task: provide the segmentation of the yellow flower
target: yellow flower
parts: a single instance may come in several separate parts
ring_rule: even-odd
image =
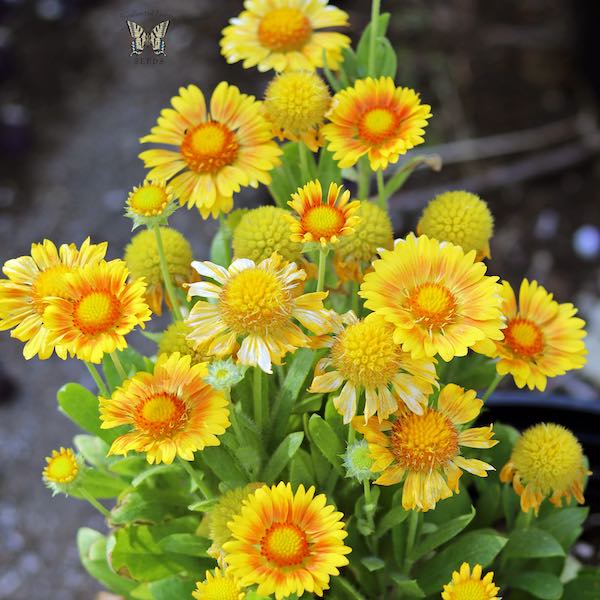
[[[222,212],[229,212],[233,205],[233,194],[240,191],[242,186],[258,187],[259,183],[267,185],[271,182],[270,171],[279,164],[280,149],[272,139],[272,127],[261,113],[261,104],[252,96],[240,93],[237,87],[221,82],[213,92],[208,111],[203,93],[195,85],[179,88],[179,95],[171,99],[172,108],[164,109],[151,133],[141,139],[141,143],[150,142],[175,146],[177,150],[155,149],[142,152],[140,156],[146,167],[152,168],[147,177],[170,181],[170,186],[182,205],[187,203],[188,207],[197,206],[203,218],[216,217]]]
[[[103,355],[117,349],[122,350],[128,346],[124,337],[137,326],[145,327],[145,322],[151,319],[151,312],[144,300],[145,284],[142,279],[126,283],[129,273],[123,261],[115,260],[85,266],[72,273],[65,276],[64,297],[48,297],[43,317],[45,326],[51,333],[53,341],[66,347],[69,353],[82,360],[95,363],[101,362]]]
[[[309,391],[313,393],[329,393],[337,390],[344,384],[340,393],[333,401],[337,409],[344,417],[344,422],[349,423],[355,415],[363,390],[366,398],[364,410],[365,422],[376,413],[380,421],[396,411],[400,403],[404,403],[414,412],[422,414],[436,382],[436,373],[433,359],[414,359],[393,342],[393,326],[380,317],[371,315],[361,322],[351,313],[344,317],[348,325],[337,332],[336,336],[330,340],[331,351],[330,356],[320,360],[315,369],[315,375]]]
[[[316,488],[310,487],[307,491],[301,484],[294,494],[291,485],[282,482],[271,487],[265,486],[255,492],[245,501],[241,511],[229,524],[234,540],[225,544],[226,559],[231,573],[239,578],[243,586],[258,584],[257,592],[261,595],[275,594],[277,600],[295,593],[299,596],[306,592],[322,596],[324,590],[329,588],[330,577],[340,574],[338,568],[349,563],[346,555],[352,551],[343,542],[347,534],[342,520],[343,514],[335,511],[334,506],[326,505],[327,499],[324,495],[314,496]]]
[[[500,309],[500,288],[495,277],[485,276],[486,265],[475,261],[475,251],[465,254],[459,246],[430,239],[426,236],[415,237],[412,233],[405,239],[397,240],[393,251],[382,250],[380,259],[373,263],[374,271],[366,275],[359,294],[366,299],[365,306],[395,325],[394,341],[415,358],[439,354],[447,362],[455,356],[464,356],[475,343],[484,339],[501,340],[504,325]]]
[[[459,480],[464,470],[481,477],[487,477],[487,470],[493,470],[492,466],[480,460],[461,456],[460,446],[476,448],[490,448],[498,443],[493,438],[492,426],[463,429],[459,427],[477,418],[483,404],[472,389],[467,391],[454,384],[448,384],[440,392],[437,409],[427,407],[421,415],[401,408],[392,421],[386,420],[380,423],[372,417],[365,426],[363,419],[358,417],[353,420],[353,426],[365,436],[370,448],[370,455],[374,461],[371,470],[382,473],[374,484],[389,486],[404,480],[402,503],[405,510],[427,511],[435,508],[437,502],[459,492]]]
[[[242,60],[244,69],[256,66],[259,71],[313,70],[323,67],[323,53],[329,68],[336,70],[342,61],[342,50],[350,46],[350,38],[340,33],[318,30],[348,25],[348,15],[343,11],[328,4],[328,0],[252,0],[244,2],[245,10],[236,18],[230,20],[230,25],[223,30],[223,36],[220,43],[222,53],[229,64]]]
[[[275,253],[271,258],[266,259],[257,264],[248,259],[236,259],[228,269],[209,262],[195,262],[191,265],[203,276],[213,279],[216,283],[206,282],[194,283],[189,286],[189,295],[207,298],[212,301],[199,301],[194,305],[186,322],[193,330],[190,337],[197,345],[209,344],[206,351],[209,355],[224,356],[236,353],[240,364],[260,367],[264,372],[272,373],[272,363],[279,365],[286,353],[308,345],[310,339],[293,321],[297,321],[311,332],[320,335],[330,331],[331,323],[330,313],[323,308],[323,301],[327,296],[327,292],[302,293],[306,273],[296,267],[295,263],[286,263]]]
[[[175,321],[167,327],[163,334],[158,345],[158,354],[170,354],[178,352],[182,355],[187,355],[191,357],[191,363],[196,364],[208,361],[207,357],[202,348],[194,349],[194,343],[186,337],[191,333],[190,327],[182,321]]]
[[[553,296],[535,281],[530,282],[526,279],[521,282],[518,308],[515,294],[509,283],[504,281],[501,290],[503,302],[502,309],[507,322],[503,340],[480,342],[474,349],[490,357],[498,357],[497,370],[500,375],[512,374],[516,384],[520,389],[526,385],[530,389],[546,390],[547,377],[559,376],[572,369],[578,369],[584,366],[587,352],[583,340],[586,334],[583,320],[575,317],[577,310],[571,303],[560,304],[553,300]]]
[[[168,217],[176,210],[176,206],[173,200],[173,194],[166,182],[147,179],[139,186],[135,186],[129,194],[126,204],[126,216],[130,217],[134,222],[133,229],[141,225],[145,225],[150,227],[156,224],[166,225]]]
[[[53,495],[60,493],[68,494],[77,485],[77,481],[80,477],[84,469],[84,463],[81,457],[75,454],[71,448],[67,448],[61,447],[60,450],[53,450],[50,456],[45,458],[46,464],[42,474],[43,479],[47,487],[53,491]]]
[[[62,244],[59,249],[49,240],[31,246],[31,256],[23,256],[6,262],[2,270],[8,279],[0,280],[0,330],[13,329],[11,336],[26,343],[23,350],[24,358],[29,359],[36,355],[41,359],[48,359],[54,351],[62,358],[66,358],[66,348],[53,340],[43,322],[43,314],[47,304],[48,297],[57,297],[68,298],[65,276],[88,264],[96,264],[104,258],[107,248],[107,242],[95,245],[87,238],[78,250],[75,244]]]
[[[240,586],[235,578],[219,569],[214,569],[213,572],[207,570],[204,581],[196,583],[196,590],[192,592],[192,596],[197,600],[243,600],[247,595]]]
[[[452,575],[452,581],[444,586],[442,594],[442,600],[501,600],[498,596],[499,588],[494,585],[493,578],[494,572],[489,572],[482,578],[482,565],[476,564],[471,571],[470,564],[463,562],[459,571],[454,571]]]
[[[515,491],[520,497],[521,510],[528,512],[532,507],[537,515],[542,502],[546,497],[555,505],[560,507],[564,497],[568,504],[573,496],[579,504],[584,504],[583,485],[585,476],[589,473],[585,465],[583,451],[578,441],[570,431],[560,425],[542,423],[529,428],[524,432],[515,445],[508,463],[504,466],[500,474],[501,482],[512,482]]]
[[[124,259],[131,274],[135,279],[143,278],[147,284],[146,295],[146,301],[154,313],[160,316],[162,312],[162,304],[164,295],[163,284],[158,248],[155,231],[149,229],[145,229],[134,236],[126,248]],[[193,258],[191,245],[179,231],[168,227],[161,227],[160,231],[169,273],[173,284],[178,287],[191,279],[193,272],[191,264]],[[167,295],[166,302],[170,303]]]
[[[322,131],[328,146],[341,168],[347,168],[355,165],[361,156],[367,154],[372,170],[385,170],[389,163],[395,164],[400,156],[415,146],[423,143],[424,128],[431,114],[429,105],[421,104],[419,96],[414,90],[407,88],[397,88],[390,77],[370,78],[356,81],[354,85],[339,92],[333,98],[332,109],[328,116],[331,122],[323,126]]]
[[[325,203],[320,181],[315,180],[309,182],[292,194],[292,200],[287,203],[299,215],[300,219],[293,222],[291,240],[295,242],[319,242],[324,247],[330,244],[336,244],[342,236],[350,235],[354,230],[354,226],[360,221],[356,214],[360,205],[359,201],[350,201],[350,194],[348,190],[344,191],[342,186],[331,182]]]
[[[431,200],[423,212],[417,226],[418,235],[424,234],[440,241],[447,241],[462,247],[465,252],[476,250],[478,260],[491,257],[489,243],[492,236],[494,223],[492,215],[486,203],[476,195],[465,191],[451,191],[440,194]]]
[[[114,391],[111,398],[100,398],[100,416],[103,430],[124,425],[131,425],[133,430],[118,437],[111,446],[109,454],[125,455],[132,450],[145,453],[149,464],[163,462],[170,465],[177,455],[187,461],[193,461],[195,452],[207,446],[216,446],[220,444],[218,437],[230,426],[227,400],[222,392],[217,391],[205,383],[206,364],[191,365],[191,357],[176,353],[169,355],[163,354],[158,359],[153,373],[139,372]]]

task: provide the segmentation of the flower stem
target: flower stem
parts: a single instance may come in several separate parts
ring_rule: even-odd
[[[179,457],[178,460],[179,463],[189,475],[192,480],[203,495],[207,501],[213,498],[213,494],[212,492],[206,483],[202,474],[194,469],[190,463],[186,460]]]
[[[329,248],[324,248],[321,246],[319,250],[318,276],[316,292],[320,292],[324,290],[326,267],[327,261],[327,257],[329,252]]]
[[[86,500],[99,511],[102,515],[108,519],[111,515],[110,511],[105,507],[95,498],[91,495],[89,491],[82,487],[78,487],[77,490],[84,498]]]
[[[161,273],[162,277],[171,306],[171,310],[174,320],[178,321],[182,320],[179,303],[178,299],[173,286],[169,272],[168,265],[161,236],[160,227],[154,224],[153,228],[155,235],[159,257]]]
[[[312,179],[309,164],[309,158],[310,150],[303,141],[298,143],[299,150],[300,166],[301,176],[303,181],[302,186]]]
[[[376,172],[377,181],[378,197],[378,206],[383,210],[387,212],[387,200],[385,194],[385,187],[383,173],[381,169]]]
[[[408,524],[408,530],[406,540],[405,563],[405,568],[407,575],[412,564],[412,560],[410,559],[410,555],[414,547],[417,535],[417,532],[420,520],[420,513],[415,510],[411,510],[410,512]]]
[[[504,376],[497,373],[494,379],[490,384],[486,391],[481,399],[485,402],[491,395],[495,390],[503,378]]]
[[[122,364],[116,351],[110,353],[112,361],[119,376],[122,380],[126,380],[128,377],[126,372]]]
[[[358,166],[358,187],[357,194],[359,200],[364,200],[368,197],[370,190],[370,185],[371,173],[367,157],[364,156],[359,159]]]
[[[378,30],[380,7],[381,0],[372,0],[371,21],[371,33],[369,43],[368,66],[368,76],[375,77],[376,44],[378,35]]]
[[[254,417],[257,425],[262,431],[263,425],[263,418],[262,387],[262,369],[258,366],[254,366],[253,391]]]
[[[231,239],[229,228],[226,222],[224,214],[220,212],[219,218],[220,228],[222,233],[223,243],[225,255],[225,259],[227,264],[224,266],[230,266],[232,259],[230,243]]]
[[[111,397],[106,386],[98,370],[94,364],[84,361],[87,368],[95,382],[101,395],[106,398]]]

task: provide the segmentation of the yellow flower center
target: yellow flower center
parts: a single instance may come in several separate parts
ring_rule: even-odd
[[[284,523],[274,523],[266,532],[260,543],[261,549],[261,554],[266,557],[269,561],[280,567],[290,566],[299,564],[308,556],[309,552],[307,539],[305,533],[294,524]]]
[[[453,294],[443,285],[432,283],[425,283],[414,288],[409,294],[407,304],[417,321],[422,323],[429,327],[442,327],[448,323],[454,315],[456,307],[456,302]]]
[[[509,321],[507,326],[504,331],[505,341],[516,354],[529,357],[533,357],[542,352],[544,345],[543,336],[541,330],[536,324],[529,320],[518,317]]]
[[[100,291],[93,291],[81,298],[76,305],[74,312],[74,322],[77,328],[85,334],[92,335],[104,332],[114,327],[120,315],[120,303],[118,299],[108,292]]]
[[[73,272],[74,269],[63,264],[59,264],[42,271],[37,277],[33,285],[33,294],[35,307],[38,313],[42,316],[46,304],[43,298],[50,297],[59,297],[67,299],[66,275]]]
[[[169,202],[169,198],[165,188],[162,186],[154,184],[150,184],[141,187],[131,194],[128,200],[128,204],[135,213],[142,216],[153,216],[160,215]]]
[[[47,480],[57,483],[70,483],[76,478],[79,471],[79,466],[71,449],[61,449],[61,452],[55,452],[44,470],[44,474]]]
[[[399,121],[397,114],[389,108],[378,107],[367,110],[359,119],[358,128],[359,135],[362,139],[374,144],[378,144],[385,141],[396,133],[398,127]]]
[[[180,150],[183,157],[190,169],[198,173],[216,173],[224,167],[233,163],[237,156],[239,148],[239,144],[234,133],[226,126],[218,122],[208,121],[188,130],[182,143]]]
[[[224,576],[226,577],[216,577],[208,581],[204,582],[200,588],[202,595],[200,596],[194,594],[195,597],[199,597],[203,600],[238,600],[240,596],[240,588],[232,577]]]
[[[302,217],[301,222],[304,230],[312,234],[315,240],[319,240],[324,237],[327,240],[334,236],[340,235],[342,229],[345,223],[345,219],[343,213],[335,207],[327,205],[322,205],[308,209]]]
[[[185,403],[175,395],[167,393],[158,393],[143,400],[136,409],[135,420],[136,428],[146,432],[156,437],[160,437],[173,431],[180,429],[187,419],[187,408]]]
[[[429,471],[445,465],[458,454],[458,433],[455,427],[448,418],[436,410],[429,408],[421,415],[408,412],[394,421],[392,429],[391,444],[392,450],[399,464],[405,468],[414,471]]]
[[[312,29],[310,21],[299,8],[285,8],[275,9],[267,13],[262,19],[258,28],[258,37],[261,44],[272,50],[280,52],[287,52],[297,50],[303,47],[310,38],[312,33]]]
[[[452,585],[451,596],[452,600],[489,600],[490,597],[486,590],[485,584],[480,580],[469,579]]]

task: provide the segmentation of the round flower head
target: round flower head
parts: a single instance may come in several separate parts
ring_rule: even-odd
[[[443,241],[447,241],[462,247],[465,252],[476,250],[478,260],[491,257],[489,242],[493,234],[493,218],[486,202],[480,199],[477,195],[464,191],[450,191],[441,194],[432,199],[423,212],[417,226],[417,233]]]
[[[74,453],[72,449],[61,447],[60,450],[53,450],[50,456],[45,458],[46,464],[42,476],[46,486],[52,490],[54,496],[58,493],[62,493],[67,495],[77,486],[77,482],[83,472],[84,467],[84,463],[82,458]]]
[[[202,347],[194,348],[194,344],[188,337],[191,331],[188,325],[181,321],[173,321],[167,328],[162,335],[158,347],[158,354],[170,354],[178,352],[183,356],[187,355],[191,357],[191,363],[196,364],[205,362],[209,359],[203,351]]]
[[[219,356],[228,356],[235,353],[239,362],[244,365],[258,366],[265,372],[272,373],[272,363],[279,365],[286,354],[309,344],[309,338],[294,321],[298,322],[314,334],[321,335],[330,331],[330,314],[323,306],[323,301],[327,296],[327,292],[316,292],[302,295],[303,285],[306,273],[296,267],[295,263],[285,263],[278,254],[257,264],[248,259],[236,259],[228,269],[207,261],[191,263],[200,275],[213,279],[215,283],[207,282],[194,283],[189,286],[189,295],[207,298],[212,301],[198,301],[192,309],[187,322],[192,329],[190,337],[196,344],[208,345],[207,354]]]
[[[219,438],[229,426],[227,400],[223,394],[205,383],[206,364],[192,365],[190,356],[181,356],[178,352],[171,355],[162,354],[158,359],[153,373],[139,372],[114,391],[111,398],[100,398],[100,416],[103,430],[125,425],[131,426],[132,430],[115,438],[108,455],[126,455],[131,450],[146,453],[147,462],[171,464],[177,455],[187,461],[193,461],[195,452],[207,446],[216,446],[220,444]]]
[[[237,17],[230,20],[230,25],[224,29],[221,41],[221,50],[228,63],[243,61],[244,68],[257,67],[259,71],[315,70],[324,66],[323,53],[329,68],[336,70],[342,61],[342,50],[350,45],[350,38],[340,33],[319,30],[348,25],[348,15],[343,11],[328,4],[328,0],[247,0],[244,4],[245,10]]]
[[[502,309],[507,323],[502,340],[486,340],[476,345],[475,349],[488,356],[500,358],[496,366],[499,375],[512,374],[516,385],[520,388],[546,390],[547,378],[563,374],[572,369],[578,369],[584,366],[587,352],[583,340],[586,334],[583,320],[574,316],[578,310],[570,303],[560,304],[553,300],[553,296],[535,281],[530,282],[525,279],[520,286],[518,307],[514,291],[508,282],[504,281],[500,292],[503,300]]]
[[[151,319],[151,312],[144,300],[146,287],[143,280],[126,281],[129,274],[124,262],[119,259],[85,266],[72,273],[65,276],[65,297],[49,297],[43,316],[44,323],[56,342],[66,347],[69,353],[84,361],[100,363],[104,354],[123,349],[127,347],[125,336],[137,326],[144,328],[145,322]]]
[[[162,304],[164,295],[163,284],[158,248],[155,231],[149,229],[145,229],[134,236],[126,248],[124,259],[133,278],[144,278],[147,285],[146,300],[153,312],[158,315],[162,315]],[[191,246],[184,236],[176,230],[168,227],[161,227],[160,231],[169,273],[173,284],[178,287],[191,279],[193,272],[191,267],[192,257],[192,250]]]
[[[242,600],[247,596],[234,577],[217,568],[212,572],[207,570],[204,581],[196,583],[196,590],[192,592],[192,596],[197,600]]]
[[[475,261],[475,251],[465,254],[459,246],[430,239],[426,236],[415,237],[412,233],[405,239],[397,240],[393,251],[381,251],[381,258],[373,263],[373,272],[366,274],[359,294],[366,299],[365,306],[394,324],[394,341],[415,358],[439,354],[447,362],[455,356],[464,356],[475,343],[486,338],[497,340],[501,339],[504,325],[500,308],[500,288],[495,277],[485,276],[486,267],[483,263]]]
[[[196,205],[203,218],[216,217],[222,212],[229,212],[233,205],[233,194],[240,191],[242,186],[258,187],[259,183],[267,185],[271,182],[270,171],[279,164],[280,149],[272,139],[272,127],[261,113],[261,105],[254,97],[241,93],[237,87],[221,82],[213,92],[208,111],[204,96],[198,87],[191,85],[179,89],[179,95],[171,99],[172,108],[164,109],[151,133],[140,139],[142,143],[149,142],[174,146],[176,150],[154,149],[145,151],[139,154],[146,167],[152,168],[147,177],[169,180],[170,186],[182,205],[187,203],[189,209]]]
[[[584,503],[583,489],[584,479],[588,472],[585,465],[583,451],[578,441],[570,431],[560,425],[542,423],[529,428],[524,432],[515,445],[508,463],[504,466],[500,474],[501,482],[512,482],[515,491],[520,497],[521,509],[526,513],[532,508],[537,514],[544,498],[549,498],[550,502],[560,507],[564,497],[568,504],[573,496],[580,505]]]
[[[315,487],[310,487],[307,491],[301,484],[294,494],[290,484],[281,482],[277,485],[262,487],[247,498],[239,514],[234,516],[229,525],[234,540],[224,544],[229,571],[240,579],[242,586],[258,584],[257,593],[264,596],[272,594],[279,600],[294,593],[299,597],[305,592],[322,596],[323,590],[328,589],[330,577],[340,574],[338,568],[348,564],[346,556],[352,550],[342,542],[347,535],[342,519],[343,514],[335,511],[334,506],[326,505],[327,499],[324,495],[315,496]]]
[[[246,369],[243,365],[237,365],[230,357],[224,360],[215,360],[208,365],[208,373],[205,379],[210,385],[216,389],[223,390],[229,390],[243,380],[245,375]]]
[[[107,248],[106,242],[94,246],[87,237],[79,249],[73,244],[63,244],[57,249],[54,243],[49,240],[31,246],[31,255],[8,260],[3,267],[3,271],[7,278],[0,280],[0,330],[12,329],[11,336],[26,343],[23,350],[24,358],[29,359],[37,355],[41,359],[48,359],[54,351],[64,360],[67,355],[66,347],[57,343],[42,321],[48,297],[68,298],[65,276],[88,264],[97,264],[104,258]]]
[[[292,194],[292,200],[287,203],[301,217],[293,223],[291,240],[295,242],[319,242],[324,247],[330,244],[336,244],[342,236],[350,235],[360,220],[356,214],[360,205],[359,201],[350,201],[350,191],[343,191],[343,187],[332,182],[329,187],[327,197],[324,202],[323,193],[320,181],[314,180],[299,188],[297,192]]]
[[[497,594],[500,590],[493,582],[493,572],[489,572],[482,578],[482,569],[481,565],[477,564],[471,569],[469,564],[465,562],[461,566],[459,571],[454,571],[452,575],[452,581],[444,586],[441,596],[443,600],[501,600]]]
[[[126,205],[126,215],[134,221],[132,229],[134,229],[141,225],[151,227],[157,224],[162,225],[166,224],[169,216],[176,210],[176,205],[173,201],[173,194],[169,187],[163,182],[146,179],[140,186],[134,186],[133,190],[129,193]]]
[[[288,261],[295,261],[300,259],[302,255],[302,244],[291,241],[293,218],[287,210],[273,206],[262,206],[255,209],[249,210],[241,219],[234,231],[232,242],[235,258],[247,258],[257,262],[270,257],[275,251]]]
[[[369,454],[370,450],[368,444],[365,440],[360,440],[348,446],[343,456],[343,463],[346,470],[346,477],[353,478],[362,483],[373,478],[374,474],[371,469],[373,462]]]
[[[315,375],[309,391],[313,393],[327,393],[335,391],[342,387],[340,394],[333,400],[335,407],[343,415],[345,423],[349,423],[357,412],[357,406],[364,391],[365,398],[364,415],[365,421],[376,413],[380,421],[396,411],[402,402],[413,411],[422,414],[436,381],[436,373],[433,358],[414,359],[393,341],[393,326],[374,314],[360,321],[350,312],[343,318],[349,324],[344,328],[339,328],[336,335],[328,341],[331,348],[330,356],[320,360],[315,369]]]
[[[431,114],[429,105],[421,104],[419,96],[414,90],[407,88],[397,88],[390,77],[370,78],[355,81],[355,85],[338,92],[334,97],[328,118],[331,122],[322,127],[322,133],[331,152],[341,168],[347,168],[356,164],[361,156],[367,154],[372,170],[385,170],[389,163],[395,164],[401,155],[423,142],[424,129]]]
[[[374,462],[371,470],[382,473],[374,483],[380,485],[395,485],[404,479],[402,503],[405,510],[427,511],[435,508],[437,502],[459,492],[459,480],[464,470],[481,477],[487,477],[487,470],[493,470],[492,466],[480,460],[461,456],[459,447],[490,448],[498,443],[493,438],[492,426],[462,429],[460,428],[477,417],[483,405],[473,390],[466,391],[455,384],[447,384],[440,392],[437,409],[427,408],[419,415],[403,408],[389,420],[379,421],[372,417],[365,426],[363,418],[353,419],[353,426],[363,434],[369,445],[371,457]]]

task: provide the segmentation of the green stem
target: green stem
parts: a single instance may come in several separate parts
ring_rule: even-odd
[[[328,247],[323,248],[322,245],[319,250],[318,276],[316,292],[320,292],[324,290],[326,268],[327,262],[327,258],[329,251]]]
[[[262,369],[258,366],[254,366],[253,393],[253,397],[254,415],[255,421],[260,430],[262,430],[264,417],[263,413],[262,390]]]
[[[195,470],[190,463],[186,460],[179,457],[178,460],[179,463],[189,475],[192,480],[203,495],[206,500],[210,500],[214,497],[212,492],[204,480],[203,474]]]
[[[368,75],[375,78],[376,41],[377,43],[380,6],[381,0],[372,0],[371,21],[371,33],[369,43],[368,68]]]
[[[348,427],[347,446],[349,446],[355,442],[355,431],[351,424],[350,423]]]
[[[350,290],[351,296],[351,308],[356,315],[356,316],[360,318],[360,295],[359,297],[360,283],[356,282],[352,281]]]
[[[481,399],[485,402],[491,395],[495,390],[503,378],[504,376],[497,373],[494,379],[490,384],[486,391]]]
[[[301,176],[303,181],[302,186],[312,180],[309,164],[309,158],[310,150],[303,141],[298,143],[299,151],[300,164]]]
[[[121,380],[125,380],[128,378],[125,370],[122,364],[116,351],[110,353],[112,361],[119,376]]]
[[[410,556],[415,544],[420,518],[420,513],[412,509],[409,516],[408,529],[406,540],[405,563],[405,570],[408,575],[412,563]]]
[[[378,206],[383,210],[387,212],[387,199],[385,193],[385,187],[383,173],[381,169],[376,172],[377,181],[378,197]]]
[[[106,398],[110,397],[108,390],[99,372],[95,365],[86,361],[84,361],[87,368],[95,382],[101,395]]]
[[[229,226],[227,225],[225,217],[222,212],[219,216],[220,229],[221,229],[223,241],[226,262],[229,266],[232,260],[231,249],[230,243],[231,239],[229,228]]]
[[[105,507],[95,498],[91,495],[89,491],[82,487],[78,487],[77,490],[87,501],[99,511],[102,515],[108,519],[111,517],[110,511]]]
[[[358,166],[358,187],[357,194],[359,200],[367,200],[370,190],[370,183],[371,173],[370,168],[367,157],[365,155],[359,159]]]
[[[158,225],[154,225],[153,228],[155,235],[159,257],[160,266],[162,277],[171,306],[171,310],[174,320],[178,321],[182,320],[179,303],[177,296],[170,277],[168,266],[161,235],[160,228]]]

